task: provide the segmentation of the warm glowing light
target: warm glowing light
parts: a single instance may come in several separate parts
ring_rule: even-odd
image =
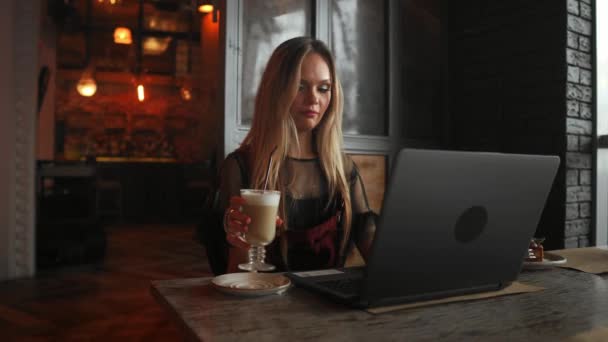
[[[132,42],[132,37],[130,29],[125,27],[116,27],[114,31],[114,42],[118,44],[131,44]]]
[[[112,5],[116,4],[117,1],[115,0],[110,0],[110,2]]]
[[[140,102],[143,102],[145,98],[144,90],[144,86],[141,84],[140,83],[137,87],[137,91],[138,99]]]
[[[209,13],[213,11],[213,5],[208,4],[204,4],[198,7],[198,11],[202,13]]]
[[[192,91],[189,87],[185,86],[184,86],[180,88],[180,94],[183,100],[188,101],[190,101],[192,98]]]
[[[79,94],[86,97],[90,97],[94,95],[96,93],[97,87],[96,83],[94,79],[90,77],[82,77],[79,81],[76,87],[77,90]]]
[[[148,37],[143,40],[142,45],[143,51],[145,55],[160,55],[166,51],[172,39],[171,37],[161,38],[152,37]]]

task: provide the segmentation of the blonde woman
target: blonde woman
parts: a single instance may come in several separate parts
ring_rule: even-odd
[[[343,152],[342,121],[342,94],[332,54],[323,42],[306,37],[298,37],[286,41],[276,48],[267,64],[257,93],[251,129],[239,148],[228,156],[223,164],[220,177],[219,208],[224,214],[225,241],[217,241],[217,245],[225,245],[209,255],[217,265],[217,259],[226,258],[226,272],[237,272],[237,265],[246,261],[249,244],[241,237],[251,219],[238,210],[244,199],[239,196],[240,188],[263,188],[266,178],[269,156],[273,155],[268,175],[268,188],[281,191],[281,199],[277,221],[277,239],[267,247],[268,260],[280,270],[305,270],[343,266],[347,255],[356,247],[366,259],[376,226],[368,219],[370,211],[362,181],[352,160]]]

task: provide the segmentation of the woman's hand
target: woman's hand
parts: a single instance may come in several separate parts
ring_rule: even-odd
[[[243,249],[247,249],[251,246],[245,241],[244,236],[248,229],[248,225],[251,221],[250,217],[240,211],[240,207],[245,203],[245,198],[238,196],[231,197],[229,206],[226,210],[224,221],[224,227],[226,234],[226,238],[229,244],[235,247]]]
[[[247,215],[240,211],[241,206],[247,201],[243,197],[237,196],[231,197],[229,206],[226,210],[224,221],[224,227],[228,243],[235,247],[243,249],[249,249],[250,245],[244,238],[244,236],[248,230],[248,226],[252,219]],[[278,230],[283,225],[283,221],[278,215],[276,218],[276,225]]]

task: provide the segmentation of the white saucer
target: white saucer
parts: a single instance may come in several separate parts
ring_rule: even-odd
[[[247,272],[248,273],[231,273],[218,276],[212,279],[212,285],[220,291],[225,293],[244,296],[262,296],[272,294],[280,294],[287,290],[292,282],[286,277],[280,274]]]
[[[538,262],[524,261],[523,268],[526,269],[543,269],[552,267],[564,264],[568,261],[566,258],[559,255],[548,252],[544,252],[543,262]]]

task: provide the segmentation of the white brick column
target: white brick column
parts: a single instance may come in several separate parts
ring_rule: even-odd
[[[567,67],[566,108],[567,112],[566,127],[567,141],[566,164],[567,171],[566,180],[566,207],[564,239],[564,247],[568,248],[577,247],[584,247],[589,246],[592,222],[592,149],[593,122],[592,107],[593,102],[592,65],[592,12],[590,0],[567,0],[567,40],[566,55]]]
[[[0,156],[1,160],[0,179],[0,280],[32,276],[35,272],[35,159],[36,111],[39,25],[40,12],[40,0],[7,0],[0,3],[0,44],[4,52],[0,57],[0,75],[2,90],[0,97],[0,135],[2,139],[0,146]]]

